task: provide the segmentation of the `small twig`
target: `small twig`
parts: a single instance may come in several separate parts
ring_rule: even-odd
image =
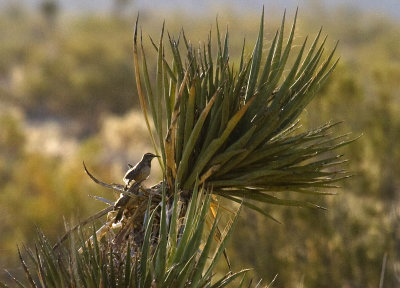
[[[128,192],[124,189],[124,185],[118,184],[108,184],[99,180],[92,175],[88,170],[85,164],[85,162],[83,162],[84,169],[85,171],[92,180],[96,183],[100,185],[109,189],[115,190],[125,194]]]
[[[93,195],[88,194],[88,196],[96,200],[98,200],[104,203],[105,203],[110,206],[114,206],[114,202],[99,196]]]

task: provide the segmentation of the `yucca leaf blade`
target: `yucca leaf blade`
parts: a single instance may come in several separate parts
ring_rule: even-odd
[[[141,80],[140,76],[140,72],[138,56],[137,41],[137,33],[138,21],[139,17],[137,17],[135,24],[134,32],[133,51],[133,63],[135,74],[135,78],[136,84],[139,100],[141,107],[145,120],[146,126],[152,142],[154,150],[155,150],[158,155],[158,151],[155,139],[150,126],[147,107],[146,101],[144,95],[142,88]],[[162,170],[163,169],[163,165],[159,162],[161,166]]]
[[[234,273],[229,272],[228,274],[227,274],[221,279],[211,286],[211,288],[219,288],[228,286],[228,285],[238,277],[245,274],[248,271],[250,271],[250,269],[244,269],[238,272]]]
[[[167,226],[166,197],[166,189],[163,184],[162,191],[161,213],[160,228],[159,243],[158,243],[155,266],[155,274],[154,278],[157,283],[161,283],[164,276],[166,264],[167,250],[168,237]]]
[[[253,51],[252,58],[252,62],[251,66],[250,73],[246,89],[245,100],[249,100],[253,96],[258,77],[259,72],[263,46],[264,28],[264,7],[263,7],[260,26],[259,27],[259,31],[256,43]]]
[[[206,280],[207,279],[212,276],[211,275],[213,270],[216,265],[218,260],[225,250],[227,244],[234,229],[234,227],[237,222],[241,207],[240,207],[238,211],[236,213],[234,217],[228,225],[228,229],[226,229],[226,233],[224,237],[222,239],[220,243],[218,243],[218,246],[212,258],[207,270],[204,274],[203,276],[203,280],[200,286],[205,284]]]
[[[179,241],[178,244],[172,263],[177,264],[180,260],[185,250],[185,248],[193,231],[194,226],[192,226],[194,222],[196,211],[196,204],[198,200],[199,189],[198,186],[195,186],[191,198],[186,215],[185,220],[183,232],[182,236],[179,237]],[[198,182],[197,179],[196,182]]]
[[[204,124],[209,113],[214,103],[218,93],[218,90],[207,104],[207,105],[203,110],[200,115],[192,131],[188,141],[187,145],[185,145],[181,161],[180,161],[176,177],[177,184],[182,182],[184,173],[187,173],[188,169],[189,158],[197,141]]]
[[[140,269],[140,273],[141,277],[140,282],[141,287],[145,287],[146,279],[147,275],[148,275],[147,271],[147,267],[148,257],[150,250],[150,237],[152,230],[153,225],[155,216],[156,214],[156,209],[153,210],[155,211],[152,211],[151,215],[147,223],[145,233],[143,244],[141,251]]]
[[[214,239],[214,235],[217,228],[218,227],[219,217],[216,217],[213,224],[208,236],[207,240],[205,244],[195,268],[194,269],[194,273],[192,277],[192,283],[193,287],[198,287],[199,283],[200,283],[203,271],[209,256]]]
[[[196,175],[200,174],[205,166],[211,158],[224,143],[227,138],[243,116],[244,114],[250,106],[254,99],[250,99],[229,121],[224,131],[220,137],[212,141],[212,142],[208,147],[204,155],[200,155],[199,160],[196,164],[192,172],[185,183],[183,187],[190,187],[194,183]]]

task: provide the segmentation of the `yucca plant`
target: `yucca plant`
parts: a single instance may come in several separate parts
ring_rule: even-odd
[[[246,270],[235,273],[230,272],[220,279],[212,279],[213,270],[219,257],[224,254],[229,266],[225,248],[231,229],[226,229],[226,234],[222,233],[218,225],[221,211],[228,211],[237,217],[231,209],[220,205],[218,196],[242,204],[276,220],[262,208],[267,204],[317,208],[323,207],[306,201],[277,197],[275,193],[284,191],[311,194],[330,194],[324,189],[337,187],[335,183],[351,175],[338,167],[346,161],[332,151],[353,141],[349,136],[332,134],[332,128],[339,123],[328,123],[308,131],[301,131],[298,118],[334,69],[338,60],[333,60],[336,47],[325,57],[323,52],[326,38],[320,41],[320,30],[306,53],[307,37],[294,57],[292,67],[286,67],[293,44],[297,12],[287,40],[284,45],[285,15],[266,56],[263,56],[264,15],[263,11],[257,40],[251,55],[246,57],[244,45],[239,63],[235,67],[230,61],[228,31],[222,40],[217,24],[217,53],[215,61],[212,55],[211,32],[207,43],[196,50],[183,32],[177,40],[168,35],[168,44],[172,59],[166,59],[163,26],[158,45],[151,40],[157,55],[157,69],[155,79],[149,75],[143,42],[138,43],[137,21],[134,33],[134,68],[139,99],[154,149],[161,157],[159,162],[163,172],[163,181],[149,189],[138,183],[129,187],[119,184],[107,184],[97,179],[84,167],[87,173],[96,183],[130,197],[126,206],[116,207],[115,202],[96,197],[110,205],[73,228],[52,248],[41,234],[35,254],[28,251],[43,286],[136,287],[223,287],[239,276],[245,274]],[[105,214],[109,215],[105,224],[86,241],[81,235],[80,249],[73,243],[67,248],[61,244],[71,232]],[[32,275],[23,263],[29,283],[35,286]],[[213,241],[217,247],[213,258],[208,260]],[[116,209],[122,211],[122,221],[116,221]],[[208,233],[204,235],[206,225]]]
[[[198,185],[203,184],[213,188],[212,193],[236,202],[243,202],[247,206],[270,217],[266,212],[254,202],[316,208],[322,207],[305,201],[285,199],[274,196],[272,192],[288,191],[315,194],[326,194],[323,189],[336,187],[334,183],[350,176],[347,172],[338,168],[346,160],[341,160],[342,155],[327,153],[351,142],[346,135],[331,136],[332,128],[339,123],[327,123],[318,128],[300,133],[299,115],[313,98],[336,66],[338,60],[333,60],[336,47],[325,57],[323,53],[326,38],[320,41],[320,30],[306,53],[307,37],[295,56],[291,67],[286,67],[293,44],[297,15],[297,11],[287,41],[284,45],[285,15],[266,56],[263,56],[264,11],[262,14],[258,37],[251,56],[246,57],[244,45],[239,65],[230,64],[228,31],[222,40],[217,22],[217,53],[215,61],[212,55],[211,32],[207,43],[196,49],[187,39],[183,30],[177,41],[169,36],[168,45],[172,55],[172,61],[165,58],[164,26],[157,46],[152,40],[158,56],[156,77],[152,80],[149,74],[143,44],[138,49],[137,27],[134,38],[134,64],[139,98],[154,148],[162,157],[160,163],[165,176],[168,194],[172,193],[175,186],[182,190],[190,200],[198,176]],[[155,132],[151,130],[150,115]],[[185,60],[180,56],[186,52]]]

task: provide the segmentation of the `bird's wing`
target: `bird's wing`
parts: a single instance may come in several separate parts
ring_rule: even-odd
[[[137,165],[135,165],[135,166],[129,169],[126,173],[123,179],[125,183],[129,180],[132,180],[138,172]]]

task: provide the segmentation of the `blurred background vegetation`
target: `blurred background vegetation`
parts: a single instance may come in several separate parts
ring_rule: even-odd
[[[120,182],[127,163],[136,163],[143,153],[151,150],[149,141],[137,101],[132,64],[132,27],[139,9],[148,59],[153,51],[147,35],[157,38],[164,18],[171,35],[178,35],[182,26],[192,43],[207,39],[210,27],[215,27],[216,14],[221,28],[229,24],[232,60],[238,61],[244,37],[248,43],[248,55],[255,40],[262,1],[252,1],[248,8],[239,1],[220,1],[210,7],[181,5],[177,1],[153,7],[129,0],[99,1],[99,6],[71,7],[64,1],[33,1],[0,1],[0,207],[0,268],[6,268],[16,275],[22,271],[17,261],[16,244],[34,245],[35,227],[39,227],[54,241],[64,230],[64,219],[68,222],[84,218],[104,206],[87,196],[96,195],[112,199],[112,194],[92,184],[82,169],[83,160],[98,177],[110,182]],[[317,202],[328,208],[326,212],[280,207],[267,207],[283,224],[278,224],[245,209],[228,251],[235,270],[245,267],[255,267],[254,274],[268,282],[278,275],[273,287],[379,287],[382,267],[385,262],[384,288],[400,286],[400,148],[400,25],[393,7],[388,13],[374,13],[357,2],[352,6],[333,6],[321,1],[301,1],[296,43],[301,43],[307,35],[314,36],[322,24],[330,47],[339,39],[340,63],[327,84],[301,117],[305,126],[314,127],[328,120],[344,120],[343,130],[363,135],[357,142],[342,150],[349,162],[349,168],[356,176],[344,183],[337,196],[320,197]],[[278,26],[284,7],[288,8],[289,20],[296,10],[291,1],[284,1],[285,7],[266,4],[267,47]],[[153,74],[155,63],[149,63]],[[1,271],[1,281],[7,276]]]

